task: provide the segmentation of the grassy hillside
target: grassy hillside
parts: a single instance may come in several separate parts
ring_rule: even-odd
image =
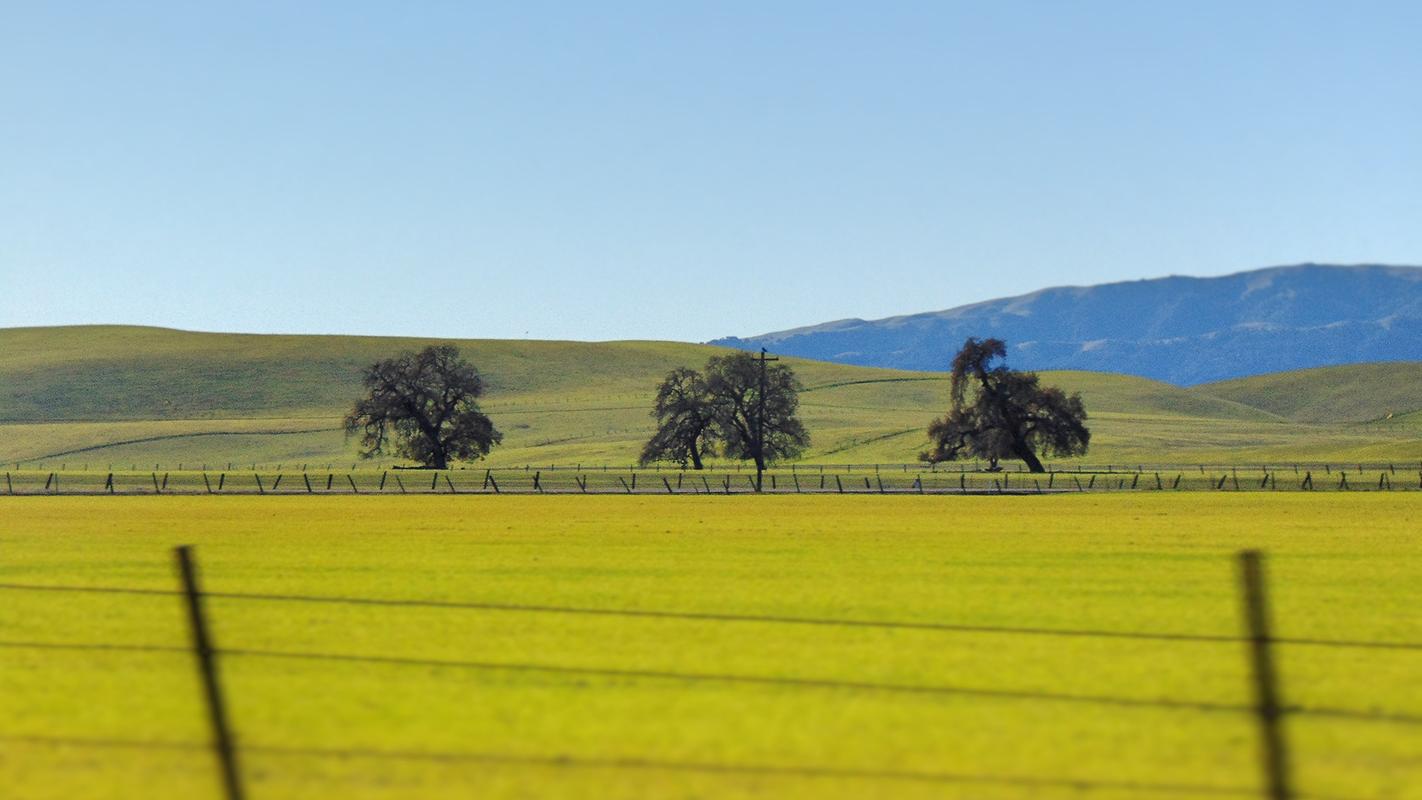
[[[95,326],[0,330],[0,459],[11,462],[49,460],[78,463],[306,462],[354,460],[353,450],[339,429],[340,416],[360,393],[360,368],[378,359],[439,340],[377,337],[210,334],[137,327]],[[506,436],[494,463],[629,463],[652,429],[648,411],[656,381],[674,365],[699,365],[720,348],[669,342],[571,342],[468,340],[455,342],[485,375],[490,390],[483,405]],[[1420,420],[1395,419],[1386,425],[1363,426],[1340,423],[1378,415],[1349,408],[1342,398],[1338,418],[1300,418],[1242,392],[1216,394],[1129,376],[1082,372],[1043,373],[1043,381],[1082,392],[1093,421],[1092,462],[1410,459],[1419,451]],[[789,359],[804,383],[802,413],[815,441],[806,460],[825,462],[899,462],[913,459],[925,447],[924,428],[946,406],[947,376]],[[1411,365],[1405,380],[1422,389],[1422,365]]]
[[[1223,398],[1268,411],[1281,417],[1302,422],[1362,422],[1387,419],[1388,415],[1399,416],[1422,409],[1422,362],[1383,362],[1318,368],[1275,373],[1202,385],[1192,389],[1204,396]]]

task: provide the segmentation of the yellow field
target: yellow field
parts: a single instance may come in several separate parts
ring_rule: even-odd
[[[209,592],[440,601],[479,607],[326,603],[224,596],[208,598],[251,798],[656,797],[1082,797],[1253,795],[1259,781],[1233,555],[1244,547],[1268,551],[1278,632],[1286,638],[1422,643],[1422,494],[1033,496],[1029,497],[73,497],[0,498],[0,584],[157,589],[158,595],[0,590],[0,784],[15,798],[216,798],[217,782],[180,604],[169,548],[195,543]],[[1302,710],[1287,721],[1301,791],[1316,796],[1422,798],[1422,699],[1415,690],[1422,650],[1279,644],[1285,699]],[[1054,631],[1179,634],[1220,640],[1052,635]],[[671,611],[671,616],[631,616],[590,611]]]

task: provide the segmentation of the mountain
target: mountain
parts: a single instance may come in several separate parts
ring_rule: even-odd
[[[1306,264],[1270,268],[1211,278],[1173,277],[1081,287],[1061,287],[939,311],[870,321],[851,319],[745,338],[727,337],[711,344],[749,349],[769,348],[779,354],[865,366],[943,371],[966,337],[997,337],[1008,342],[1010,364],[1020,368],[1038,370],[1068,369],[1127,373],[1185,386],[1278,371],[1354,363],[1422,359],[1422,268],[1373,265],[1345,266]]]

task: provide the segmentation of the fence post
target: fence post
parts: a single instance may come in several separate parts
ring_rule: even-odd
[[[242,800],[244,793],[235,749],[215,659],[216,654],[205,619],[196,565],[191,546],[180,546],[174,550],[184,592],[189,621],[192,646],[203,685],[213,737],[213,746],[221,767],[226,800]]]
[[[1247,550],[1239,554],[1245,617],[1248,630],[1249,654],[1255,697],[1255,708],[1259,723],[1261,765],[1269,799],[1274,800],[1290,800],[1294,797],[1291,785],[1289,755],[1282,725],[1283,710],[1271,645],[1272,637],[1270,613],[1266,591],[1263,556],[1258,550]]]

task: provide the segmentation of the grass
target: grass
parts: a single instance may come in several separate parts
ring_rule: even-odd
[[[1182,784],[1255,788],[1254,732],[1246,713],[1100,705],[992,696],[578,674],[486,666],[512,664],[758,676],[1247,704],[1249,688],[1241,642],[1181,642],[391,606],[378,607],[211,598],[210,609],[220,647],[485,662],[482,668],[225,656],[222,666],[243,745],[485,754],[486,761],[342,758],[253,750],[244,759],[253,798],[652,797],[1081,797],[1079,788],[597,767],[588,761],[629,759]],[[1422,642],[1421,495],[1219,495],[1004,498],[836,497],[4,498],[0,528],[0,583],[175,588],[170,547],[196,543],[209,590],[994,626],[1237,635],[1240,629],[1233,555],[1244,547],[1269,551],[1275,615],[1283,637]],[[88,748],[20,741],[18,737],[69,737],[200,743],[205,735],[192,667],[185,654],[0,648],[0,696],[5,697],[0,779],[10,797],[216,797],[216,776],[203,751]],[[1296,716],[1288,724],[1303,793],[1354,797],[1422,798],[1422,728],[1399,723]],[[7,641],[185,645],[182,611],[176,596],[0,591],[0,637]],[[1422,715],[1415,684],[1419,652],[1285,645],[1278,650],[1288,703]],[[1122,789],[1090,793],[1105,798],[1154,796]]]
[[[104,327],[0,329],[0,460],[38,465],[334,462],[354,460],[353,444],[338,430],[342,413],[358,394],[361,367],[428,340],[337,336],[270,336],[195,333],[114,325]],[[1359,461],[1411,461],[1422,446],[1422,418],[1405,413],[1421,406],[1422,364],[1300,372],[1281,377],[1187,389],[1131,376],[1078,372],[1043,373],[1043,381],[1082,393],[1093,420],[1091,463]],[[471,340],[457,342],[489,380],[485,407],[506,438],[490,460],[496,465],[597,463],[630,464],[653,428],[648,412],[655,383],[673,366],[702,364],[718,348],[666,342],[599,343]],[[897,371],[788,359],[805,383],[801,412],[814,441],[806,463],[912,462],[926,446],[924,430],[946,405],[947,383],[944,374]],[[1394,419],[1367,422],[1384,416],[1383,405],[1394,411]],[[1380,389],[1390,374],[1398,389]]]
[[[1417,387],[1422,384],[1422,364],[1411,362],[1361,364],[1291,371],[1213,383],[1195,387],[1195,391],[1213,398],[1223,398],[1268,411],[1281,417],[1301,422],[1368,422],[1419,410]]]

